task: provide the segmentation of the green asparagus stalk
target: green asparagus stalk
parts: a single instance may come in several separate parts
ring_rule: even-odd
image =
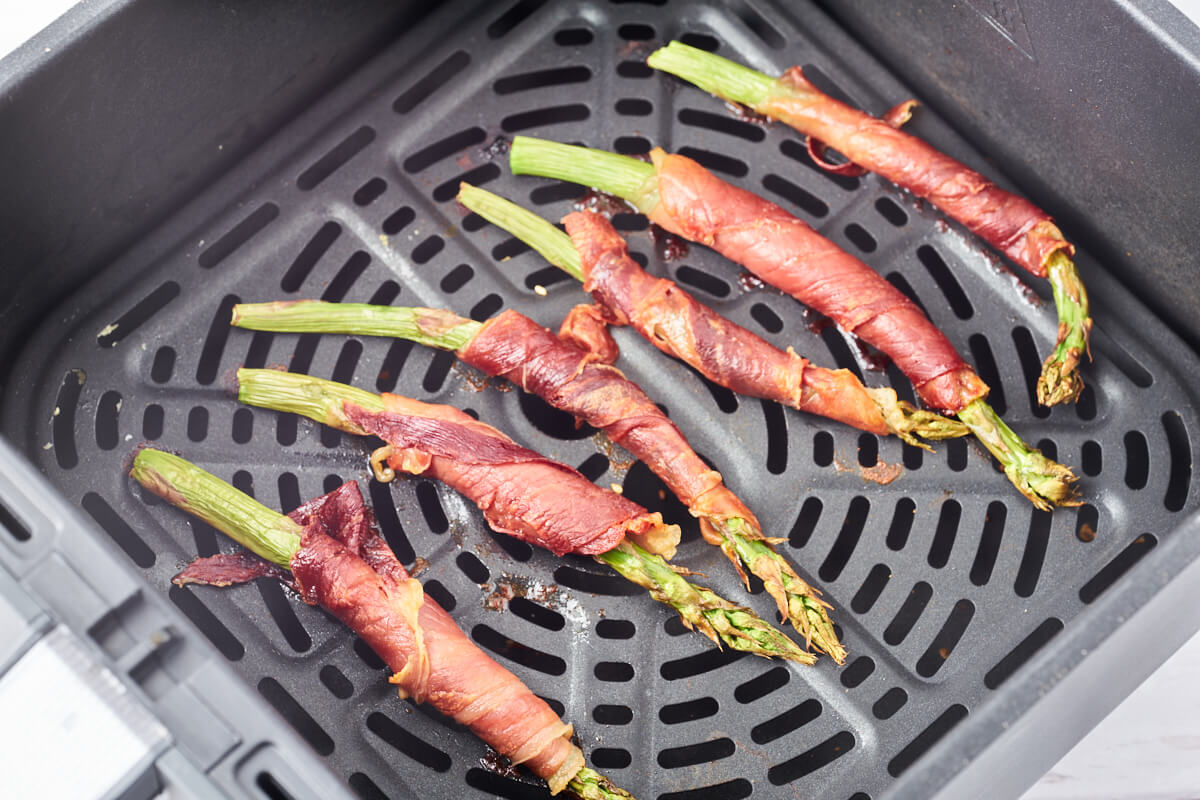
[[[290,572],[291,559],[300,547],[302,527],[288,517],[270,509],[199,467],[175,455],[149,448],[138,451],[130,475],[148,489],[174,505],[212,525],[238,543]],[[601,774],[585,766],[570,780],[566,788],[582,800],[632,800],[632,795],[617,787]]]
[[[829,654],[840,665],[847,654],[837,637],[827,612],[828,604],[821,600],[818,593],[797,575],[791,564],[768,543],[750,535],[748,522],[740,518],[708,518],[721,538],[721,548],[735,565],[743,565],[764,582],[764,587],[776,601],[783,616],[806,638],[806,642]],[[580,280],[584,279],[579,256],[569,236],[543,218],[493,193],[464,183],[460,185],[459,202],[491,223],[512,234],[541,254],[548,262]]]
[[[688,627],[699,631],[720,645],[766,657],[776,656],[806,664],[815,663],[815,658],[747,608],[734,605],[708,590],[688,582],[662,558],[626,541],[621,546],[597,557],[627,579],[647,589],[653,598],[674,608]],[[360,389],[309,376],[268,370],[243,368],[238,371],[239,399],[245,403],[284,412],[297,413],[349,433],[366,436],[366,431],[350,420],[344,409],[347,404],[382,413],[384,409],[382,398]],[[372,466],[379,478],[387,480],[395,475],[381,464],[381,453],[372,456]]]
[[[173,505],[202,520],[261,557],[290,571],[291,559],[301,544],[301,526],[286,516],[270,509],[206,471],[175,455],[148,448],[137,452],[130,474],[138,482]]]
[[[1084,385],[1078,371],[1083,354],[1088,353],[1088,340],[1092,324],[1087,295],[1071,257],[1061,249],[1051,256],[1047,268],[1059,319],[1057,342],[1051,354],[1046,358],[1038,385],[1038,402],[1048,405],[1076,400]],[[674,40],[651,55],[646,62],[652,67],[675,75],[724,100],[741,104],[772,117],[769,101],[773,98],[796,97],[796,88],[788,83],[719,56]]]
[[[515,174],[528,174],[581,183],[615,194],[630,202],[643,214],[652,215],[659,202],[653,165],[618,154],[522,136],[516,136],[510,150],[510,167]],[[1073,485],[1076,478],[1070,469],[1047,458],[1019,438],[983,399],[977,399],[956,415],[997,459],[1013,485],[1038,508],[1046,509],[1053,505],[1073,506],[1081,504]]]

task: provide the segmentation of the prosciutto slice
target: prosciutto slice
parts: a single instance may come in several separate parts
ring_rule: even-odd
[[[628,535],[653,552],[672,552],[678,541],[678,527],[663,524],[661,515],[596,485],[574,469],[518,445],[501,432],[453,407],[427,403],[384,393],[385,411],[372,411],[347,402],[343,408],[348,419],[364,431],[378,436],[389,444],[384,452],[389,468],[412,474],[421,474],[441,480],[477,504],[491,528],[547,549],[559,556],[566,553],[594,555],[613,549]]]
[[[860,381],[847,370],[830,370],[812,365],[790,348],[786,352],[719,314],[670,281],[652,276],[629,256],[626,242],[605,218],[592,212],[574,212],[563,220],[581,259],[586,288],[615,324],[629,325],[665,353],[683,360],[714,382],[739,393],[769,399],[808,412],[815,413],[882,436],[890,433],[883,415]]]
[[[720,544],[720,534],[713,529],[712,520],[742,518],[751,528],[751,536],[761,532],[754,514],[723,484],[721,475],[700,459],[677,427],[642,390],[614,367],[598,361],[595,356],[561,340],[558,336],[517,312],[509,310],[488,321],[470,343],[457,354],[461,359],[489,374],[502,377],[604,432],[648,465],[700,521],[702,533],[710,543]]]
[[[755,109],[790,125],[813,139],[837,149],[853,163],[879,175],[925,199],[971,230],[1032,274],[1043,278],[1047,276],[1046,260],[1058,249],[1073,255],[1074,247],[1064,239],[1049,215],[1024,198],[996,186],[993,182],[918,138],[900,130],[893,120],[876,118],[824,94],[804,76],[801,67],[791,67],[778,81],[785,91],[773,91]]]
[[[357,484],[350,482],[288,515],[303,526],[301,545],[290,561],[296,589],[307,603],[325,608],[367,642],[394,672],[391,680],[403,695],[428,704],[466,727],[500,753],[548,781],[552,794],[560,791],[585,763],[581,751],[570,741],[573,729],[514,675],[478,648],[436,602],[424,594],[418,581],[410,577],[377,532]],[[176,577],[175,582],[223,585],[259,577],[280,577],[281,570],[260,560],[261,568],[251,567],[257,557],[243,555],[200,558]],[[244,568],[233,572],[234,558]]]
[[[914,303],[860,260],[844,251],[779,206],[721,180],[693,160],[655,148],[650,154],[657,171],[659,202],[650,215],[651,220],[671,232],[709,246],[800,301],[833,319],[835,323],[887,354],[909,378],[924,402],[935,409],[956,413],[972,401],[986,396],[988,388],[950,343]]]

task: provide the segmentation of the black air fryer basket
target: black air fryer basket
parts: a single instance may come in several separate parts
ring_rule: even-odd
[[[868,48],[895,58],[909,10],[892,31],[868,9],[838,6],[866,46],[810,3],[518,2],[415,8],[379,3],[158,9],[134,3],[82,7],[48,34],[75,66],[106,53],[114,73],[142,76],[124,95],[101,89],[105,75],[64,72],[22,50],[5,76],[15,105],[54,94],[61,129],[39,140],[41,116],[7,138],[16,176],[44,175],[0,202],[13,219],[4,260],[5,390],[0,562],[51,619],[67,624],[167,727],[156,758],[125,796],[148,797],[160,784],[263,798],[333,797],[348,787],[361,798],[543,798],[543,787],[497,765],[482,743],[432,711],[396,698],[381,660],[334,619],[267,581],[224,590],[171,587],[170,579],[190,558],[235,548],[213,530],[134,490],[125,470],[139,442],[174,450],[284,511],[351,478],[367,489],[387,539],[403,562],[425,559],[424,585],[469,634],[573,722],[589,762],[642,799],[1016,796],[1199,626],[1192,459],[1200,360],[1159,317],[1187,318],[1186,308],[1153,314],[1113,276],[1129,268],[1119,256],[1087,194],[1061,198],[1046,167],[1078,143],[1049,137],[1023,160],[996,144],[1022,186],[1064,220],[1092,296],[1097,328],[1080,403],[1047,411],[1036,404],[1034,382],[1056,326],[1048,300],[956,224],[877,178],[834,177],[815,168],[792,130],[735,116],[712,97],[647,68],[644,56],[674,37],[775,73],[796,63],[825,90],[878,114],[911,94]],[[595,431],[428,348],[380,339],[252,333],[228,327],[235,302],[301,298],[447,307],[481,321],[512,307],[551,327],[585,296],[573,281],[454,202],[460,180],[484,186],[556,220],[573,208],[581,187],[510,174],[504,145],[519,133],[640,154],[659,144],[781,204],[866,261],[920,304],[993,388],[991,402],[1021,436],[1079,472],[1086,505],[1044,514],[1020,498],[980,447],[961,439],[926,452],[716,388],[625,330],[616,330],[625,373],[649,391],[831,602],[851,659],[807,669],[719,651],[592,560],[556,557],[488,531],[475,508],[442,485],[416,477],[381,486],[365,468],[370,443],[304,420],[238,405],[231,391],[237,366],[274,366],[468,409],[525,443],[683,525],[681,560],[727,598],[746,597],[733,571],[651,473]],[[787,298],[700,246],[668,259],[642,216],[615,216],[638,258],[769,341],[914,396],[902,375]],[[981,171],[1004,176],[938,116],[939,107],[970,132],[992,111],[971,105],[979,76],[964,75],[960,109],[953,74],[929,75],[919,58],[897,63],[938,103],[919,111],[912,129]],[[929,38],[987,20],[1035,66],[1040,29],[971,3],[928,15]],[[862,477],[879,460],[904,468],[885,486]],[[89,162],[74,188],[51,162]],[[766,618],[774,605],[756,583],[749,603]],[[1186,285],[1184,264],[1154,267]]]

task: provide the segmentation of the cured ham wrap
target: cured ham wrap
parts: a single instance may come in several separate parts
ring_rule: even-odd
[[[955,414],[997,458],[1011,482],[1039,508],[1078,504],[1072,472],[1023,442],[986,403],[987,386],[917,306],[864,263],[844,251],[779,206],[720,179],[691,159],[654,149],[649,163],[611,153],[518,136],[510,149],[510,165],[516,174],[533,174],[585,183],[623,198],[667,231],[710,247],[832,319],[844,330],[855,334],[890,356],[912,381],[922,399],[931,407]]]
[[[919,138],[900,129],[917,103],[910,99],[879,119],[825,94],[806,77],[800,67],[792,67],[776,79],[718,56],[676,41],[650,55],[648,65],[679,76],[724,99],[745,105],[757,112],[786,123],[807,137],[809,152],[818,166],[840,173],[871,171],[928,201],[1035,276],[1051,282],[1059,317],[1058,338],[1053,352],[1046,358],[1038,385],[1039,402],[1048,405],[1076,400],[1084,385],[1077,368],[1086,352],[1092,323],[1087,293],[1072,260],[1075,251],[1048,214],[1026,199],[1008,191]],[[822,156],[826,144],[841,152],[849,162],[832,165]]]
[[[284,516],[273,512],[214,476],[176,456],[145,448],[134,459],[131,476],[153,493],[213,525],[257,554],[219,555],[196,560],[175,577],[174,583],[225,586],[262,577],[281,579],[293,586],[307,603],[324,608],[362,638],[394,672],[390,680],[403,696],[429,705],[463,725],[513,763],[522,764],[547,782],[553,795],[565,789],[579,797],[600,800],[631,797],[585,765],[582,752],[571,740],[573,729],[517,677],[482,651],[404,569],[377,531],[357,484],[350,482]]]
[[[628,579],[648,590],[652,597],[676,609],[684,623],[721,645],[766,657],[777,656],[809,664],[816,659],[755,614],[688,580],[658,554],[678,543],[678,527],[614,492],[599,488],[575,470],[521,446],[496,429],[456,409],[392,395],[381,396],[327,380],[271,370],[242,369],[238,371],[239,398],[247,404],[300,414],[352,434],[380,436],[387,444],[373,453],[370,460],[377,478],[388,482],[398,471],[441,479],[476,504],[492,527],[559,554],[592,555]]]

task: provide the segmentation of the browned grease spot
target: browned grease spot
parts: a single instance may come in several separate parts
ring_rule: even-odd
[[[498,135],[494,140],[481,149],[482,154],[488,161],[507,155],[511,147],[511,142],[506,136]]]
[[[509,759],[488,746],[484,755],[479,758],[479,763],[485,770],[504,777],[514,779],[521,779],[522,775],[518,767],[514,766]]]
[[[550,607],[558,591],[558,585],[544,583],[528,577],[503,573],[497,578],[493,587],[483,599],[483,608],[494,611],[504,611],[513,597],[522,597],[541,604]]]
[[[425,558],[417,556],[414,561],[412,568],[408,570],[410,577],[415,578],[425,572],[431,566]]]
[[[636,208],[621,198],[611,194],[594,189],[588,189],[588,191],[573,202],[572,207],[575,211],[592,211],[600,214],[610,220],[615,214],[626,213],[636,213]]]
[[[882,485],[888,485],[899,477],[903,473],[903,468],[899,463],[891,464],[882,461],[878,461],[873,467],[860,467],[860,473],[864,480],[870,481]]]
[[[885,372],[892,362],[889,356],[857,337],[851,334],[850,338],[857,352],[859,362],[869,371],[880,372]]]
[[[743,292],[757,291],[762,289],[767,285],[761,279],[749,272],[743,272],[737,277],[737,282]]]
[[[601,430],[591,436],[597,450],[607,457],[610,463],[610,469],[621,476],[630,469],[638,459],[630,455],[622,448],[616,444]]]
[[[1092,542],[1096,537],[1096,531],[1091,525],[1084,523],[1080,528],[1077,535],[1080,540],[1084,542]]]
[[[510,392],[514,386],[504,378],[482,374],[477,370],[455,360],[453,367],[454,371],[473,389],[477,392],[492,389],[502,392]]]
[[[943,647],[938,650],[938,654],[942,660],[947,659],[951,652],[947,647]]]
[[[735,117],[742,121],[764,127],[768,126],[773,121],[767,116],[759,113],[740,103],[730,101],[726,101],[725,106]]]
[[[669,232],[656,224],[651,223],[650,228],[651,235],[655,245],[657,256],[664,261],[672,261],[687,257],[689,250],[687,242],[680,237]]]

